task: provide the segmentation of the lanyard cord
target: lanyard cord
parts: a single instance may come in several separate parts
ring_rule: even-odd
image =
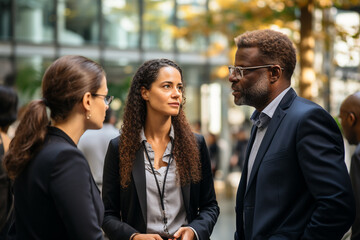
[[[142,141],[143,145],[146,155],[148,161],[151,167],[152,172],[154,176],[158,191],[160,197],[161,205],[163,215],[163,219],[165,226],[167,223],[167,219],[165,215],[164,198],[165,189],[165,185],[169,168],[172,161],[173,145],[174,145],[172,141],[171,142],[172,144],[171,151],[167,167],[164,178],[164,180],[162,192],[161,192],[159,183],[156,176],[154,168],[150,160],[150,158],[145,145],[145,141]]]

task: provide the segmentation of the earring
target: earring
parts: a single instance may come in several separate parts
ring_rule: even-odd
[[[91,115],[90,113],[89,115],[85,118],[90,119]]]

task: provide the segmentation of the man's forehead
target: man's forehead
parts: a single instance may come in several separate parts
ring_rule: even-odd
[[[252,60],[256,60],[259,55],[259,49],[256,47],[252,47],[250,48],[238,48],[235,57],[235,61],[240,60],[250,62]]]

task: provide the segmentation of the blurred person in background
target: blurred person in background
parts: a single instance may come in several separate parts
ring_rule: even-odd
[[[13,88],[6,86],[0,86],[0,239],[9,239],[13,236],[13,232],[9,232],[13,219],[13,203],[12,186],[12,182],[3,168],[2,160],[5,153],[8,151],[10,142],[11,140],[7,133],[10,125],[16,120],[17,116],[17,112],[18,98],[17,94]]]
[[[291,79],[296,63],[296,50],[290,39],[284,34],[274,30],[264,29],[245,33],[235,38],[237,49],[235,56],[235,66],[229,66],[229,79],[235,104],[252,106],[256,109],[251,117],[253,124],[243,170],[236,197],[236,225],[235,240],[241,240],[285,239],[290,240],[304,239],[329,240],[340,240],[350,227],[355,217],[355,203],[350,180],[344,160],[344,143],[339,128],[331,115],[318,105],[297,95],[291,87]]]
[[[114,126],[116,119],[110,107],[109,107],[106,112],[105,120],[101,129],[97,130],[87,130],[81,137],[78,144],[78,147],[84,154],[89,163],[91,171],[93,175],[95,181],[100,190],[102,189],[103,168],[104,164],[104,160],[106,153],[110,140],[114,138],[119,135],[119,130]]]
[[[17,239],[82,239],[86,240],[95,239],[103,239],[103,234],[101,228],[104,211],[98,188],[94,181],[87,161],[76,145],[86,129],[100,129],[104,123],[105,113],[112,98],[107,95],[108,91],[105,74],[101,66],[90,59],[80,56],[63,56],[52,63],[47,69],[42,80],[42,99],[30,102],[17,128],[15,135],[3,160],[9,177],[14,179],[15,216]],[[50,120],[47,114],[47,106],[50,113]]]
[[[196,120],[196,122],[195,120],[191,126],[193,132],[196,133],[201,134],[201,122],[200,120]]]
[[[155,59],[146,62],[138,69],[133,78],[126,102],[120,138],[111,139],[105,160],[103,180],[103,190],[102,195],[105,208],[105,213],[103,229],[107,236],[112,240],[160,240],[165,239],[208,240],[211,234],[219,214],[219,209],[216,199],[211,171],[211,165],[208,150],[203,136],[193,133],[183,110],[184,100],[184,82],[181,68],[171,60],[163,59]]]
[[[220,161],[220,151],[218,143],[218,138],[215,134],[211,133],[209,133],[207,137],[206,142],[208,146],[209,151],[209,155],[211,163],[211,168],[213,177],[215,177],[215,174],[219,167]]]
[[[232,155],[230,161],[230,172],[238,171],[242,172],[243,171],[243,167],[245,160],[245,155],[248,142],[248,140],[247,133],[245,129],[241,128],[238,132],[235,133],[235,143],[233,149]]]
[[[347,140],[350,145],[357,145],[356,149],[351,158],[350,167],[350,176],[353,189],[355,197],[356,207],[356,217],[351,229],[351,240],[360,240],[360,143],[360,92],[356,92],[345,99],[341,105],[340,110],[339,117],[340,121],[343,131],[344,136]]]

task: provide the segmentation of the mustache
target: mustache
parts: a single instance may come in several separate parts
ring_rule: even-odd
[[[235,91],[239,91],[241,89],[237,87],[236,88],[236,84],[232,84],[231,89]]]

